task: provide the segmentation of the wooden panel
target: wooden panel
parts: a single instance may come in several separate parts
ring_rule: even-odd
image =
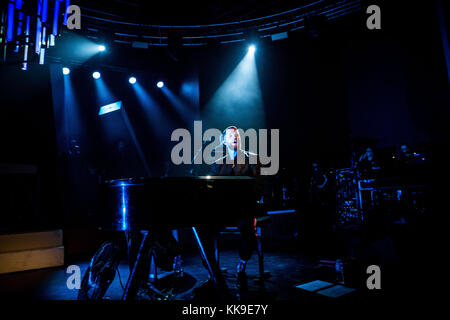
[[[51,248],[58,247],[63,245],[63,234],[62,230],[53,230],[55,231],[38,232],[24,233],[12,234],[8,234],[0,235],[0,253],[18,251],[35,249],[46,248]]]
[[[0,274],[44,268],[60,266],[64,265],[64,247],[60,247],[41,249],[27,250],[12,252],[0,253]]]

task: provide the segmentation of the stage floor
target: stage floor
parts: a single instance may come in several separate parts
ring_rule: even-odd
[[[66,272],[67,266],[59,268],[54,268],[0,275],[0,294],[3,298],[14,299],[47,300],[76,300],[78,291],[68,289],[66,283],[69,276]],[[295,288],[295,285],[315,280],[317,261],[305,257],[298,253],[269,253],[265,254],[264,261],[266,272],[270,272],[270,277],[265,281],[264,294],[275,300],[286,300],[299,298],[296,294],[300,289]],[[185,279],[173,298],[177,300],[192,300],[192,291],[208,279],[208,274],[201,262],[199,255],[195,254],[183,255]],[[223,251],[221,255],[221,267],[226,270],[224,274],[230,289],[233,293],[237,293],[235,272],[239,258],[236,251]],[[259,273],[256,253],[247,264],[248,292],[261,292],[261,288],[257,280]],[[106,293],[105,298],[115,300],[121,298],[123,290],[117,273],[115,279]],[[128,264],[124,261],[119,264],[119,270],[123,286],[129,274]],[[89,260],[74,263],[79,266],[82,274],[87,270]],[[165,272],[161,271],[160,276],[164,276]]]
[[[258,264],[257,255],[254,255],[248,263],[247,269],[248,281],[248,291],[239,295],[239,301],[256,301],[263,300],[267,302],[274,301],[311,301],[333,305],[343,303],[344,305],[365,302],[372,302],[375,297],[378,302],[396,300],[395,296],[399,297],[396,293],[386,295],[386,291],[382,290],[377,296],[367,295],[367,290],[358,289],[339,297],[330,297],[297,288],[296,286],[318,280],[326,281],[336,285],[336,274],[333,268],[320,267],[320,261],[306,256],[298,252],[266,252],[264,261],[266,272],[270,272],[270,276],[265,282],[262,288],[258,282]],[[0,299],[7,300],[29,301],[42,300],[58,301],[63,300],[77,300],[78,289],[69,290],[66,283],[70,275],[66,273],[67,265],[63,267],[21,272],[12,274],[0,275]],[[171,300],[191,301],[194,297],[194,290],[208,279],[208,273],[202,264],[199,254],[183,255],[185,275],[182,280],[177,280]],[[236,268],[239,258],[236,251],[224,251],[221,255],[221,268],[226,269],[224,275],[233,297],[236,297],[239,292],[236,286]],[[114,280],[103,298],[110,300],[120,300],[123,292],[117,272]],[[128,264],[123,260],[118,267],[123,285],[125,285],[129,274]],[[80,266],[82,276],[90,263],[87,259],[74,264]],[[141,290],[138,299],[143,300],[150,300],[145,290]],[[166,288],[164,281],[174,281],[170,275],[163,280],[162,288]],[[172,273],[161,271],[160,276],[164,276]]]

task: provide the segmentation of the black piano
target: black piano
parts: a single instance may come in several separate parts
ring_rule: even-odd
[[[101,228],[109,230],[150,230],[163,227],[175,228],[195,226],[210,221],[217,221],[224,224],[231,223],[246,215],[253,216],[256,208],[257,200],[255,179],[250,177],[214,176],[202,176],[198,177],[135,178],[107,181],[102,187],[101,196],[102,202],[101,206],[102,212],[98,223]],[[234,203],[234,207],[230,207],[230,202]]]
[[[143,262],[139,259],[151,245],[151,233],[163,229],[175,229],[185,227],[191,227],[203,261],[217,290],[224,299],[230,298],[228,289],[215,259],[206,253],[196,227],[207,227],[212,224],[225,226],[234,224],[239,218],[256,216],[258,211],[256,182],[254,178],[239,176],[201,176],[197,177],[132,178],[107,181],[101,186],[100,199],[101,214],[97,222],[98,226],[104,230],[116,230],[120,231],[131,230],[145,230],[136,261],[128,279],[122,299],[126,300],[133,299],[137,294]]]

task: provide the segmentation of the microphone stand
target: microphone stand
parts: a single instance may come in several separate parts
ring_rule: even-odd
[[[204,142],[201,147],[198,149],[191,162],[191,169],[189,170],[189,174],[192,176],[196,176],[198,175],[196,170],[194,168],[195,163],[194,165],[194,163],[196,159],[202,150]]]
[[[203,147],[206,143],[206,141],[204,141],[202,145],[202,147],[199,148],[195,154],[191,162],[191,166],[192,166],[190,170],[189,169],[189,174],[192,176],[198,176],[197,171],[198,170],[194,169],[195,164],[194,163],[196,159],[202,150]],[[225,144],[221,143],[213,149],[215,153],[216,151],[216,150],[224,145]]]

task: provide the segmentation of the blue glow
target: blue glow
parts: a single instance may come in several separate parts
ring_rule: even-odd
[[[170,121],[165,113],[162,112],[162,108],[157,102],[141,84],[138,82],[132,86],[135,92],[136,96],[141,108],[144,112],[146,119],[150,125],[149,127],[152,128],[152,132],[159,137],[164,128],[169,127]]]
[[[13,39],[13,34],[14,16],[14,3],[9,3],[8,6],[8,11],[7,30],[7,41],[12,41]]]
[[[64,75],[68,75],[70,73],[70,69],[66,67],[64,67],[63,66],[62,71]]]
[[[192,227],[192,230],[197,244],[202,256],[206,257],[206,254],[204,248],[202,244],[199,236],[195,227]],[[210,274],[212,274],[212,270],[210,265],[207,259],[206,258],[205,263]]]
[[[40,53],[41,43],[41,39],[42,23],[40,18],[38,17],[37,16],[36,28],[36,32],[35,49],[35,53],[39,54]]]
[[[274,41],[288,38],[288,36],[287,32],[281,32],[283,33],[272,34],[271,36],[271,40]]]
[[[192,121],[201,115],[199,115],[199,110],[195,107],[195,103],[188,103],[180,98],[180,97],[174,94],[169,88],[170,87],[165,87],[160,88],[163,93],[175,108],[182,118],[187,120],[188,122]]]
[[[121,109],[122,105],[122,101],[118,101],[101,107],[100,106],[99,115],[104,115],[104,114],[119,110]]]
[[[81,119],[80,106],[76,92],[72,82],[72,76],[63,76],[63,97],[61,115],[62,119],[61,123],[64,134],[62,135],[65,137],[82,137],[85,133],[82,120]],[[52,65],[52,68],[55,68],[53,72],[61,73],[61,68],[56,65]],[[61,138],[63,142],[67,147],[69,142],[65,140],[62,136]]]
[[[41,45],[41,49],[42,49],[46,50],[45,49],[47,38],[46,31],[46,27],[45,22],[42,27],[42,40],[43,38],[42,42],[41,42],[44,47],[43,49]]]
[[[41,40],[42,24],[41,17],[40,17],[42,9],[42,2],[40,1],[38,1],[37,13],[38,15],[36,22],[36,29],[35,48],[35,53],[40,54],[41,48]]]
[[[129,80],[130,85],[131,84],[135,84],[136,82],[136,78],[134,77],[130,77]]]
[[[97,47],[98,51],[102,52],[106,50],[106,47],[104,45],[100,45]]]
[[[127,220],[127,210],[126,191],[126,187],[124,183],[122,183],[122,189],[121,187],[122,193],[122,230],[126,230],[128,229]]]
[[[96,71],[96,73],[95,71],[92,75],[94,79],[99,79],[101,75],[100,74],[100,73]]]
[[[252,53],[252,50],[248,50],[243,58],[213,95],[203,108],[202,115],[202,120],[207,123],[209,128],[216,128],[227,127],[228,123],[232,123],[240,128],[253,128],[257,129],[265,127],[266,118],[260,83],[257,70],[256,59],[256,55]],[[240,49],[245,51],[245,48]]]
[[[189,97],[193,95],[196,95],[197,88],[196,83],[192,82],[185,82],[182,84],[181,91],[181,92],[184,96]]]
[[[23,22],[23,12],[19,9],[22,9],[22,4],[23,4],[21,0],[16,0],[16,9],[18,9],[19,10],[18,14],[18,18],[17,35],[20,36],[22,32]],[[16,53],[18,50],[18,46],[15,51]]]
[[[68,12],[67,12],[70,5],[70,0],[66,0],[65,5],[64,16],[63,21],[63,25],[67,25],[67,20]]]
[[[44,22],[44,24],[47,20],[48,2],[48,0],[43,0],[42,13],[41,12],[42,22]]]
[[[97,105],[102,106],[108,104],[109,104],[115,101],[119,101],[120,98],[113,94],[106,84],[103,80],[102,78],[95,80],[94,82],[96,89],[96,101]]]
[[[267,214],[270,215],[279,214],[292,213],[296,213],[296,210],[294,209],[287,209],[289,210],[284,210],[272,211],[268,211]]]
[[[164,82],[163,81],[159,81],[157,84],[158,89],[159,88],[162,88],[164,86]]]
[[[20,12],[19,10],[18,20],[17,35],[20,35],[22,33],[23,19],[23,12]]]
[[[251,54],[255,54],[253,53],[257,50],[256,49],[255,45],[250,45],[248,48],[248,52]]]
[[[57,35],[58,23],[58,18],[60,2],[59,0],[56,0],[54,4],[53,22],[52,29],[52,34],[56,36]]]

